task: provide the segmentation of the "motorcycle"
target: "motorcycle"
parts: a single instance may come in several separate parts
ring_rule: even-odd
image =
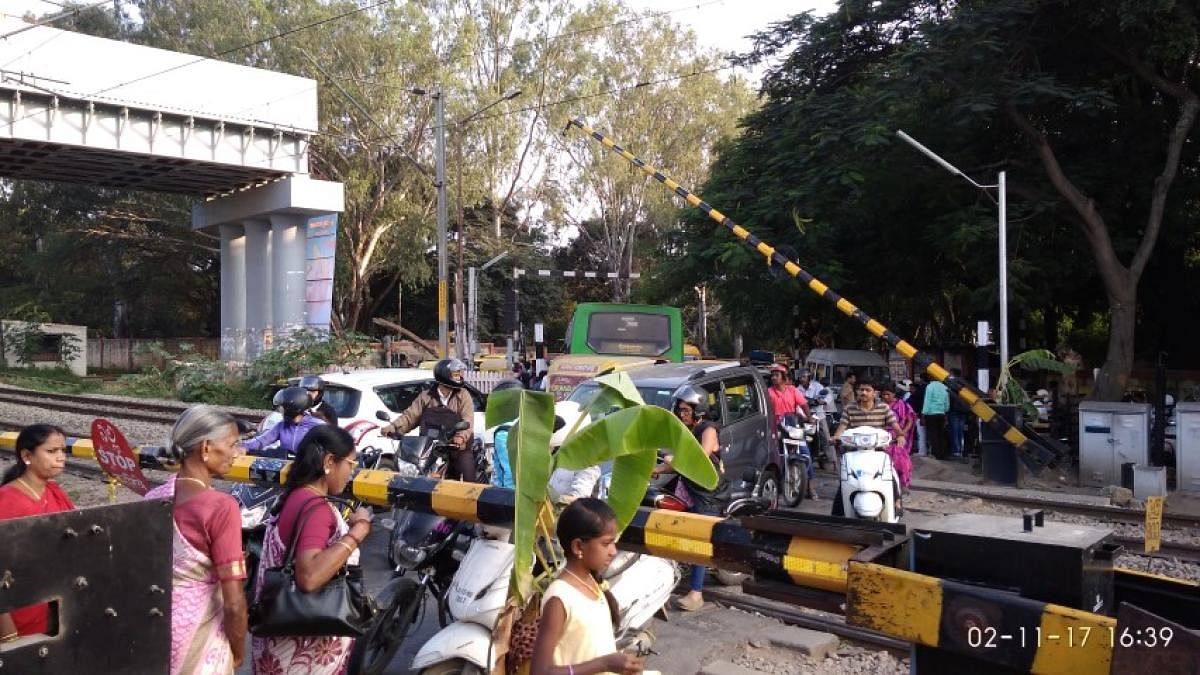
[[[808,493],[809,487],[809,478],[808,473],[812,460],[806,440],[806,427],[811,426],[802,422],[800,413],[787,413],[780,418],[779,427],[781,442],[781,482],[782,502],[788,507],[797,507]]]
[[[848,429],[841,435],[841,442],[846,451],[841,455],[840,468],[840,488],[843,512],[848,517],[881,522],[898,523],[900,518],[896,505],[899,481],[886,447],[892,443],[891,433],[867,425]]]
[[[238,503],[241,515],[242,546],[245,553],[245,561],[247,577],[245,581],[246,592],[250,598],[263,550],[264,538],[268,514],[277,502],[282,492],[281,488],[273,486],[263,486],[245,483],[239,483],[232,486],[230,493]]]
[[[437,601],[439,622],[443,627],[450,624],[447,593],[464,557],[467,543],[474,538],[473,526],[433,514],[415,511],[402,511],[396,521],[388,551],[389,560],[394,568],[393,576],[376,598],[376,604],[380,609],[367,632],[355,642],[348,671],[365,675],[378,675],[384,672],[409,632],[419,623],[420,611],[430,593]]]
[[[829,393],[828,389],[822,388],[816,397],[808,400],[811,416],[804,424],[804,433],[806,442],[810,451],[811,459],[816,462],[818,467],[825,469],[830,455],[829,430],[829,415],[827,411],[827,404]]]

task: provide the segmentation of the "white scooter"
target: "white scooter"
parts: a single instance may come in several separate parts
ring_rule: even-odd
[[[492,672],[497,657],[492,642],[492,630],[506,602],[513,561],[513,544],[493,540],[475,539],[461,562],[446,596],[447,608],[453,622],[429,639],[414,657],[411,668],[425,675],[478,674]],[[663,607],[680,578],[677,566],[661,558],[621,551],[604,575],[620,610],[616,636],[618,649],[647,653],[655,637],[645,627],[656,612]]]
[[[841,436],[842,447],[846,450],[840,457],[840,485],[842,504],[846,517],[892,523],[900,522],[896,507],[899,481],[887,448],[892,442],[891,433],[868,425],[847,429]]]

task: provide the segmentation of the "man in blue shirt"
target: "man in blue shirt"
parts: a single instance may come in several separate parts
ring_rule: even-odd
[[[948,438],[947,433],[947,414],[949,410],[949,393],[947,387],[941,382],[933,379],[925,388],[923,405],[920,412],[931,454],[937,459],[942,460],[946,459]]]

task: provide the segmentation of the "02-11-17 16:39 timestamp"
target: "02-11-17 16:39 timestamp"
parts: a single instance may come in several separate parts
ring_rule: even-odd
[[[1039,647],[1045,644],[1060,644],[1070,647],[1085,647],[1098,641],[1107,648],[1158,647],[1167,647],[1174,636],[1174,631],[1170,626],[1133,628],[1110,626],[1106,628],[1096,628],[1092,626],[1068,627],[1063,631],[1052,633],[1043,631],[1041,627],[1021,627],[1013,633],[1000,633],[996,628],[971,626],[967,631],[967,643],[972,648],[995,648],[1014,643],[1020,647]]]

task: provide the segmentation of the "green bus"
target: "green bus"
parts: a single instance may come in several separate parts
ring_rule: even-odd
[[[650,358],[681,363],[684,359],[684,337],[681,312],[675,307],[652,305],[605,303],[580,303],[576,308],[567,330],[566,341],[567,353],[573,355],[606,355]]]

